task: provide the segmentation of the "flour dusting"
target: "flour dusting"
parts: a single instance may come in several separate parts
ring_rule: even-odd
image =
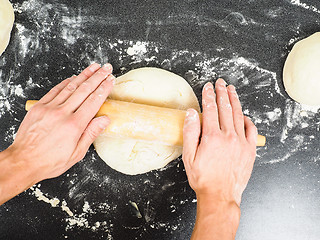
[[[40,188],[42,184],[37,184],[30,188],[32,196],[35,196],[38,201],[42,201],[46,203],[50,206],[54,208],[59,208],[68,215],[65,219],[66,224],[66,231],[70,230],[76,227],[88,229],[93,231],[102,230],[110,236],[110,231],[113,225],[104,221],[99,222],[99,221],[92,222],[89,220],[96,212],[92,210],[90,206],[88,201],[84,201],[84,205],[83,205],[81,213],[73,213],[67,204],[66,200],[61,200],[56,197],[50,197],[48,193],[43,193]],[[102,211],[110,207],[104,203],[99,205],[99,209]]]
[[[305,9],[310,10],[317,13],[320,13],[320,10],[315,7],[316,6],[309,5],[300,1],[301,0],[290,0],[290,2],[294,5],[296,5]]]

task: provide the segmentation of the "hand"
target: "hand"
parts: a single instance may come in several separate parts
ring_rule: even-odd
[[[218,79],[215,86],[216,92],[216,97],[211,83],[207,83],[204,87],[202,95],[203,117],[202,130],[198,114],[194,109],[189,109],[185,120],[184,133],[183,160],[190,185],[196,193],[197,197],[213,199],[229,203],[235,203],[240,207],[241,197],[243,192],[249,180],[252,171],[256,153],[256,149],[257,129],[249,118],[243,116],[241,106],[235,88],[231,85],[227,87],[225,82],[221,79]]]
[[[107,127],[109,120],[106,116],[95,118],[94,117],[112,89],[114,78],[111,65],[107,64],[101,68],[98,64],[94,63],[77,76],[74,76],[63,81],[52,89],[36,104],[29,111],[20,126],[13,144],[8,149],[14,157],[15,161],[25,161],[25,165],[33,171],[36,181],[59,176],[84,157],[89,147],[98,135]]]

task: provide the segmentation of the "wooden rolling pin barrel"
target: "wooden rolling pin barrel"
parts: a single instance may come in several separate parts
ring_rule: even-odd
[[[96,116],[97,117],[104,115],[106,115],[112,120],[105,132],[110,136],[144,140],[158,142],[169,145],[178,146],[183,146],[183,128],[186,111],[175,109],[166,108],[147,105],[114,100],[108,99],[101,107]],[[265,136],[258,135],[257,140],[257,146],[264,146],[266,141]],[[28,100],[25,107],[27,111],[38,101],[35,100]]]

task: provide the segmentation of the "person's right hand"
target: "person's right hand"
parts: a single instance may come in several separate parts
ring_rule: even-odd
[[[194,109],[189,109],[185,120],[184,131],[183,160],[190,185],[196,193],[197,197],[203,197],[231,203],[235,203],[240,207],[241,197],[243,192],[247,185],[252,171],[256,153],[257,129],[249,118],[243,116],[241,106],[235,88],[231,85],[227,87],[225,82],[221,79],[218,79],[215,86],[216,94],[215,95],[212,83],[207,83],[204,87],[202,97],[203,114],[202,129],[201,127],[198,113]]]

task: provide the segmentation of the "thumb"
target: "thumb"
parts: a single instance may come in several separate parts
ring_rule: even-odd
[[[193,109],[188,109],[184,123],[183,134],[183,154],[182,158],[187,172],[192,164],[196,154],[199,143],[200,131],[200,122],[199,115],[197,111]]]
[[[82,159],[84,157],[93,141],[101,134],[110,123],[110,119],[106,116],[102,116],[97,118],[92,119],[86,128],[79,140],[78,144],[72,157],[71,158],[71,166]]]

